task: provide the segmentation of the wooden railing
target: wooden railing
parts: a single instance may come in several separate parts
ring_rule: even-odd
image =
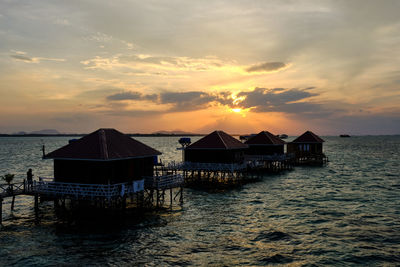
[[[166,175],[149,177],[145,177],[145,188],[154,189],[168,189],[182,186],[184,182],[182,175],[178,174],[169,174],[171,175]]]
[[[40,181],[33,185],[33,190],[37,193],[55,196],[66,196],[78,198],[91,198],[100,197],[108,199],[121,196],[121,197],[138,192],[143,191],[144,189],[144,180],[140,180],[126,183],[112,184],[108,185],[98,184],[85,184],[73,183],[55,182],[48,178],[41,178]]]
[[[256,160],[261,161],[282,161],[287,160],[292,158],[292,156],[283,154],[278,155],[278,154],[274,155],[246,155],[245,158],[248,161],[252,161]]]
[[[25,183],[23,182],[19,183],[7,184],[0,184],[0,197],[6,197],[20,194],[24,192],[25,192]]]
[[[241,164],[237,163],[228,164],[220,163],[208,163],[188,162],[171,162],[167,163],[166,168],[172,170],[193,171],[228,171],[232,172],[241,170],[246,169],[247,165],[244,163]]]

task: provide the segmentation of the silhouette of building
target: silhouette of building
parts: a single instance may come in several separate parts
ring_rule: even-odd
[[[204,137],[185,148],[185,162],[212,163],[242,163],[244,160],[244,154],[248,146],[226,133],[222,131],[215,131]]]
[[[284,146],[286,142],[282,140],[278,137],[274,135],[267,131],[262,131],[255,136],[249,137],[251,138],[244,143],[249,146],[245,153],[248,155],[284,155]]]
[[[325,141],[311,131],[307,131],[291,142],[287,144],[287,153],[294,155],[297,163],[305,163],[303,164],[312,163],[326,163],[326,157],[323,152],[323,143]]]
[[[153,176],[153,172],[154,166],[157,161],[157,156],[162,153],[114,129],[100,129],[79,139],[71,142],[67,145],[45,155],[44,158],[49,159],[54,159],[54,182],[60,182],[90,184],[110,184],[126,182],[142,179],[143,176]]]

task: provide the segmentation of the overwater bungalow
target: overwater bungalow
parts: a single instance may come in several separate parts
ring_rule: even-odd
[[[258,170],[270,172],[278,172],[283,170],[287,170],[292,168],[292,164],[290,159],[285,155],[284,148],[286,142],[282,140],[277,136],[267,131],[262,131],[245,142],[249,147],[245,152],[246,156],[246,160],[250,165],[252,170]]]
[[[184,148],[184,161],[181,163],[170,163],[166,168],[170,170],[182,172],[187,185],[199,186],[229,185],[229,186],[241,183],[245,180],[244,171],[246,168],[244,153],[248,146],[223,131],[215,131]]]
[[[322,164],[327,162],[327,158],[323,152],[323,142],[326,142],[311,131],[307,131],[291,142],[287,144],[287,153],[294,155],[297,164]]]
[[[149,199],[153,200],[153,192],[157,191],[157,206],[162,204],[159,196],[164,195],[166,189],[170,189],[172,196],[172,188],[180,187],[180,196],[182,200],[182,189],[183,179],[181,175],[177,174],[160,175],[154,173],[154,167],[157,163],[157,156],[162,153],[114,129],[100,129],[96,131],[70,143],[44,156],[44,159],[54,159],[54,179],[41,179],[36,188],[37,193],[48,195],[58,199],[73,198],[91,200],[96,199],[100,202],[107,201],[109,202],[123,200],[147,189],[149,194]]]
[[[110,184],[128,182],[141,179],[145,176],[153,176],[153,170],[154,166],[157,161],[157,156],[162,153],[118,131],[114,129],[100,129],[96,131],[70,143],[44,156],[45,159],[54,159],[54,182],[60,182],[90,184]]]
[[[246,151],[246,155],[284,155],[284,145],[287,143],[275,135],[274,135],[267,131],[262,131],[245,142],[249,146]]]
[[[190,145],[185,148],[185,162],[210,163],[244,163],[244,155],[245,151],[248,147],[247,145],[242,143],[238,140],[226,133],[222,131],[215,131],[213,132]]]

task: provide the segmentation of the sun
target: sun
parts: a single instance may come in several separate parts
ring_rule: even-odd
[[[228,108],[228,111],[232,113],[237,114],[243,117],[246,117],[247,113],[249,110],[249,109],[234,107],[236,108]]]

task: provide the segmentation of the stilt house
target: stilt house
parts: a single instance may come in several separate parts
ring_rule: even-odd
[[[142,179],[143,176],[153,176],[153,169],[157,160],[157,156],[162,153],[114,129],[100,129],[66,145],[44,156],[47,159],[54,159],[54,182],[60,182],[90,184],[111,184],[127,182]]]
[[[262,131],[256,135],[251,137],[250,139],[245,142],[249,147],[246,152],[246,155],[284,155],[284,146],[286,142],[282,140],[278,137],[274,135],[267,131]]]
[[[307,131],[291,142],[287,144],[287,153],[290,154],[294,154],[296,158],[300,158],[305,157],[316,155],[324,155],[323,152],[323,142],[325,141],[311,131]]]
[[[244,153],[248,146],[226,133],[222,131],[215,131],[185,148],[185,162],[212,163],[242,163],[244,160]]]

